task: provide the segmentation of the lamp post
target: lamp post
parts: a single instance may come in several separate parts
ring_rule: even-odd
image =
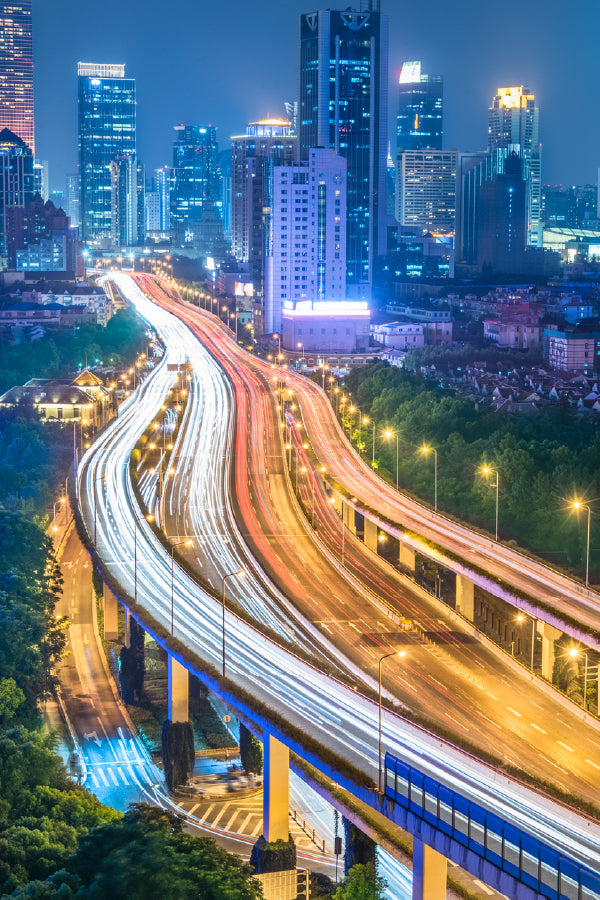
[[[65,498],[61,498],[53,503],[53,532],[56,532],[57,528],[56,527],[56,508],[57,504],[65,502]]]
[[[584,661],[585,659],[584,668],[584,701],[583,705],[585,710],[587,710],[587,694],[588,672],[588,656],[587,651],[584,651]],[[574,658],[578,656],[580,651],[577,647],[573,647],[568,650],[569,656]]]
[[[590,532],[591,510],[590,505],[575,500],[572,504],[573,509],[577,511],[581,509],[587,510],[587,533],[586,556],[586,572],[585,583],[586,587],[589,587],[589,565],[590,543]]]
[[[134,532],[134,601],[137,605],[137,531],[138,523],[143,520],[151,521],[154,517],[151,515],[141,517],[135,517]]]
[[[378,663],[378,773],[379,793],[383,793],[383,778],[382,755],[382,672],[381,665],[384,660],[392,656],[399,656],[401,657],[405,655],[405,651],[392,651],[379,658]]]
[[[226,579],[237,576],[242,577],[246,575],[244,568],[239,570],[225,574],[222,578],[222,675],[225,676],[226,655],[225,636],[225,587]]]
[[[429,452],[433,452],[434,456],[434,509],[437,513],[437,473],[438,457],[437,450],[428,446],[423,446],[420,451],[425,454]]]
[[[535,625],[536,621],[533,617],[531,621],[532,626],[531,645],[531,659],[530,666],[532,673],[534,668],[534,658],[535,636]],[[521,613],[517,615],[517,620],[519,623],[524,622],[526,617]]]
[[[375,448],[376,428],[376,424],[374,419],[373,421],[373,428],[372,451],[372,466],[374,469],[375,465]]]
[[[495,473],[496,479],[495,483],[496,499],[495,526],[495,540],[498,541],[498,522],[499,500],[499,476],[498,469],[493,469],[485,464],[481,470],[482,474],[487,478],[493,473]]]
[[[395,435],[396,439],[396,488],[398,491],[399,481],[399,438],[397,433],[394,433],[386,429],[385,435],[386,439],[389,439]]]
[[[171,635],[173,635],[174,629],[174,548],[183,544],[187,546],[191,546],[193,542],[188,539],[186,540],[181,540],[176,542],[171,545]]]

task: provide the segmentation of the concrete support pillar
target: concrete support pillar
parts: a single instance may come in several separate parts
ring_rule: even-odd
[[[466,575],[456,574],[456,610],[472,622],[474,621],[474,584]]]
[[[104,631],[104,640],[118,640],[118,603],[117,599],[109,588],[104,583],[103,588]]]
[[[413,877],[412,900],[445,900],[447,891],[447,859],[437,851],[422,842],[414,836],[413,843]]]
[[[189,720],[189,678],[187,669],[182,665],[169,653],[168,660],[168,718],[173,722],[184,722]]]
[[[344,505],[344,511],[345,523],[347,528],[351,533],[356,534],[355,516],[355,512],[353,507],[346,503]]]
[[[265,736],[263,747],[263,832],[265,839],[269,842],[288,839],[290,829],[289,824],[289,748],[269,734]]]
[[[367,547],[374,552],[377,553],[378,549],[378,529],[376,524],[366,517],[364,519],[364,542]]]
[[[124,606],[124,643],[125,647],[130,648],[131,644],[131,618],[129,610]]]
[[[408,547],[404,542],[400,541],[399,562],[401,566],[414,572],[415,568],[415,551]]]
[[[542,632],[542,677],[552,683],[555,656],[555,651],[554,646],[555,642],[563,633],[546,622],[538,621],[537,626],[538,632]]]

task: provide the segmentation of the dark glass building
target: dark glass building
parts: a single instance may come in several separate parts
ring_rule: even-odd
[[[171,171],[170,208],[170,224],[173,241],[180,247],[193,241],[194,226],[202,221],[204,212],[220,215],[222,205],[220,177],[218,169],[218,147],[215,127],[209,126],[177,125],[175,129],[175,137],[173,147],[173,167]]]
[[[518,153],[510,153],[504,161],[504,172],[485,182],[481,187],[479,193],[478,264],[479,268],[488,267],[495,271],[506,272],[517,270],[525,252],[527,228],[527,186],[523,176],[523,161]]]
[[[8,211],[14,207],[24,207],[32,201],[34,194],[34,180],[32,151],[23,140],[5,127],[0,133],[0,268],[6,267],[8,260]]]
[[[399,81],[399,102],[397,120],[397,151],[406,150],[442,149],[443,129],[443,76],[431,76],[422,74],[420,61],[403,63]]]
[[[136,100],[135,79],[125,79],[125,66],[78,63],[79,158],[81,187],[81,216],[83,241],[99,244],[111,241],[112,216],[111,207],[111,163],[122,155],[136,156]]]
[[[364,9],[339,11],[323,10],[300,16],[299,103],[298,117],[299,155],[305,161],[311,148],[330,147],[347,160],[347,228],[346,233],[347,289],[349,297],[369,297],[375,257],[386,250],[385,216],[386,210],[388,22],[376,1],[364,3]]]
[[[0,2],[0,129],[7,128],[23,140],[34,154],[33,56],[32,35],[32,0],[10,0],[10,2]]]

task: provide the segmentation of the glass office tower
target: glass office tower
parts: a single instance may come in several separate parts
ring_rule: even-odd
[[[31,0],[10,0],[10,2],[0,2],[0,129],[7,128],[24,141],[34,154],[33,56],[32,37],[32,17]]]
[[[175,137],[173,145],[173,167],[171,171],[170,202],[170,227],[174,241],[180,246],[190,243],[194,225],[202,222],[204,210],[216,211],[219,217],[222,204],[220,178],[218,168],[218,147],[215,126],[177,125],[175,129]]]
[[[14,207],[24,207],[33,200],[34,184],[33,159],[31,150],[22,139],[5,127],[0,132],[0,269],[6,267],[8,250],[8,211]]]
[[[324,10],[302,15],[300,19],[299,101],[298,126],[300,159],[306,160],[311,148],[330,147],[347,160],[347,288],[349,297],[360,298],[370,296],[374,257],[386,251],[387,83],[388,33],[387,17],[381,14],[377,2],[366,2],[362,11],[338,11]]]
[[[422,73],[420,61],[403,63],[399,81],[399,102],[397,120],[397,150],[407,150],[442,149],[443,127],[443,76],[430,76]]]
[[[125,78],[125,65],[78,63],[79,160],[81,185],[81,215],[83,240],[100,245],[111,240],[112,215],[111,210],[111,163],[119,156],[136,154],[136,98],[135,80]]]

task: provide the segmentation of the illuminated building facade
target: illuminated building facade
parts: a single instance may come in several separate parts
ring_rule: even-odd
[[[298,127],[300,159],[306,159],[311,148],[328,146],[347,160],[347,240],[346,257],[348,294],[357,298],[370,296],[374,258],[386,252],[386,164],[387,160],[388,18],[380,13],[378,0],[368,0],[360,12],[349,9],[343,11],[321,10],[300,16],[299,93]]]
[[[284,119],[270,118],[247,124],[245,135],[232,136],[231,178],[232,226],[232,252],[239,262],[247,264],[258,303],[262,301],[264,293],[264,260],[267,255],[267,244],[270,232],[270,219],[273,208],[273,173],[276,167],[290,164],[296,156],[296,138],[290,134],[290,122]]]
[[[405,150],[442,149],[443,129],[443,76],[430,76],[422,73],[420,61],[404,62],[399,79],[399,101],[397,119],[397,151]]]
[[[9,210],[13,207],[24,207],[32,201],[34,192],[33,156],[31,151],[24,141],[5,127],[0,133],[0,268],[6,267],[8,262],[8,220]]]
[[[396,196],[397,202],[396,217],[402,226],[417,226],[430,232],[441,234],[454,234],[455,227],[457,151],[427,150],[406,150],[398,154],[397,189]]]
[[[111,185],[111,242],[114,247],[128,247],[144,245],[146,235],[145,218],[145,172],[143,164],[139,162],[133,154],[124,154],[119,156],[110,163]]]
[[[173,242],[178,246],[184,246],[193,242],[197,227],[208,213],[216,213],[219,218],[222,205],[220,179],[218,169],[218,147],[215,126],[178,125],[174,127],[175,135],[173,146],[173,167],[171,171],[170,196],[170,228]]]
[[[168,233],[170,229],[170,203],[171,181],[170,167],[164,166],[154,171],[153,180],[153,190],[158,196],[158,230],[164,234]]]
[[[527,184],[527,245],[535,247],[542,247],[541,201],[542,197],[541,166],[541,146],[539,142],[539,111],[533,94],[523,86],[498,88],[489,110],[488,123],[488,146],[492,156],[492,167],[495,175],[504,172],[504,162],[509,154],[516,153],[521,157],[523,164],[523,176]]]
[[[0,129],[6,128],[22,139],[34,154],[33,52],[32,37],[32,0],[10,0],[10,2],[0,2]]]
[[[112,225],[112,186],[110,164],[122,155],[136,155],[136,95],[135,80],[125,78],[125,65],[78,63],[79,162],[81,193],[81,210],[82,232],[84,241],[108,247],[111,243]]]
[[[346,160],[331,149],[310,149],[307,162],[275,167],[273,171],[272,212],[269,222],[265,263],[265,312],[264,331],[268,333],[281,332],[281,309],[286,302],[303,300],[339,302],[346,300]]]

